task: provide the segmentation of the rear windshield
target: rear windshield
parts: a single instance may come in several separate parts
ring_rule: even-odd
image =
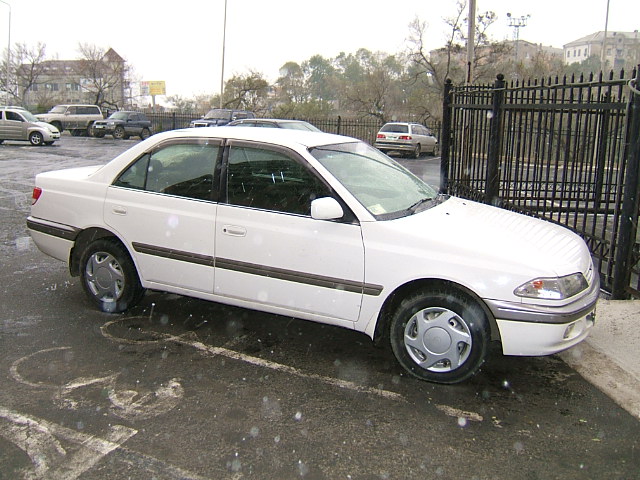
[[[380,131],[384,132],[403,133],[408,133],[408,125],[396,124],[387,124],[382,127]]]

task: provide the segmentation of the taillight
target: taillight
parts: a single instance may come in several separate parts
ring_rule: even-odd
[[[403,140],[410,140],[413,138],[409,135],[402,135],[398,137],[400,138],[398,139]]]
[[[32,205],[36,203],[40,197],[42,193],[42,189],[38,187],[36,187],[33,189],[32,196]]]
[[[378,139],[382,139],[386,138],[384,134],[378,133],[377,136]]]

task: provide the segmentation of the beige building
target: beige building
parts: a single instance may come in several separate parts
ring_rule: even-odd
[[[563,48],[564,52],[564,60],[565,64],[570,64],[582,62],[593,56],[602,60],[602,52],[604,46],[604,55],[605,69],[619,70],[623,68],[632,68],[640,62],[640,38],[637,29],[633,32],[623,32],[613,31],[607,32],[606,41],[603,31],[596,32],[566,44]]]
[[[56,104],[77,103],[97,104],[112,108],[124,106],[126,101],[125,90],[127,86],[126,75],[127,68],[125,60],[111,48],[101,58],[94,60],[89,59],[73,60],[47,60],[38,66],[38,73],[29,75],[28,71],[18,72],[17,78],[19,94],[23,99],[24,104],[35,111],[46,109]],[[23,65],[21,69],[27,69],[30,65]]]

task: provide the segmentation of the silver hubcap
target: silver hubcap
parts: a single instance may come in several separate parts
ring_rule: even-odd
[[[122,294],[125,285],[125,281],[121,266],[113,256],[105,252],[95,252],[89,259],[86,265],[86,278],[87,284],[93,295],[100,300],[106,302],[114,302],[118,300]]]
[[[420,311],[413,315],[406,325],[404,335],[404,341],[407,351],[412,359],[422,368],[435,372],[446,372],[454,370],[462,365],[469,357],[472,345],[471,333],[467,325],[461,317],[454,312],[444,308],[432,307]]]

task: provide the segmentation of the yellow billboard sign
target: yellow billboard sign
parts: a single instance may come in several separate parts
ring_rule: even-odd
[[[165,81],[142,81],[141,84],[141,91],[142,95],[148,95],[152,96],[159,95],[166,95],[166,88]]]

